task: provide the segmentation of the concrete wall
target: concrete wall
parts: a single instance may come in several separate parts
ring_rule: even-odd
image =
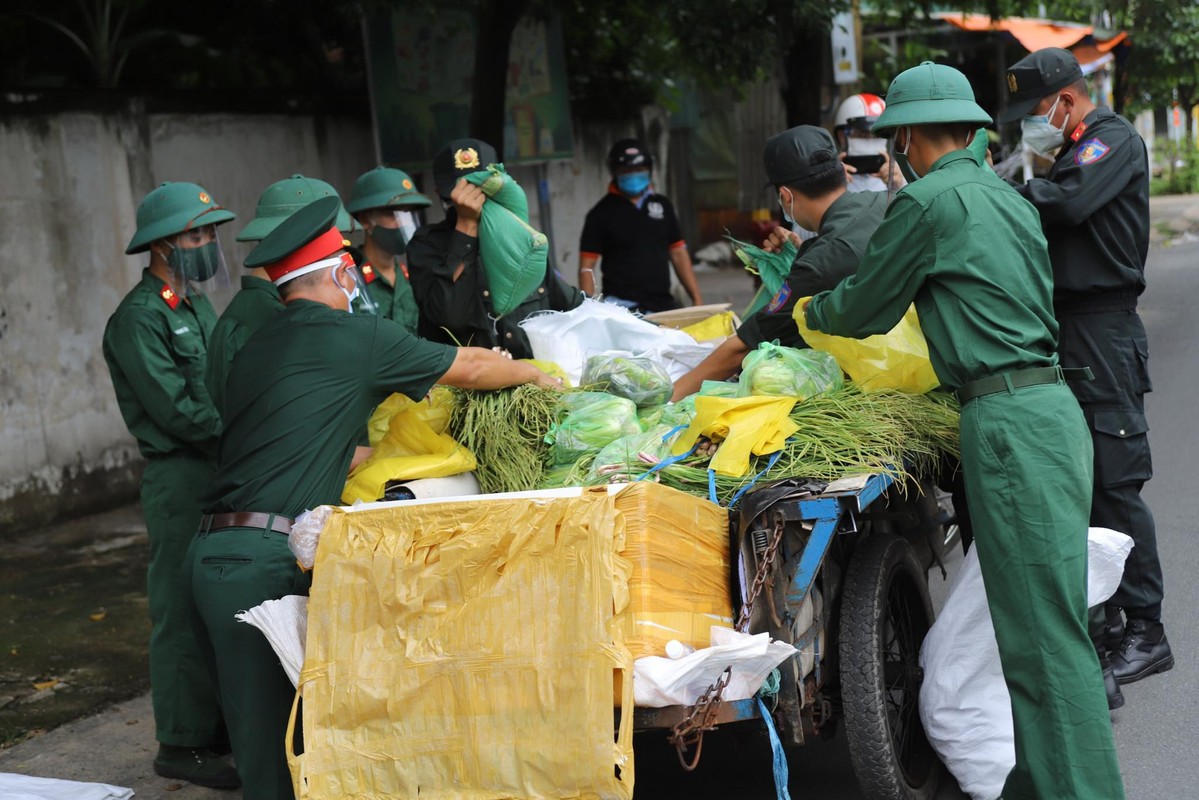
[[[237,231],[252,217],[258,194],[270,183],[298,172],[328,180],[346,197],[357,175],[376,164],[372,134],[365,118],[213,114],[148,114],[135,100],[116,111],[14,115],[0,117],[0,534],[136,499],[141,462],[119,413],[100,347],[105,322],[126,292],[138,281],[147,257],[122,254],[134,230],[137,201],[162,181],[196,181],[240,218],[219,229],[234,285],[211,296],[219,311],[233,294],[243,259],[252,247],[232,241]],[[572,161],[512,169],[529,194],[532,223],[544,227],[550,211],[555,262],[568,281],[576,282],[579,238],[585,213],[604,194],[609,179],[603,162],[612,141],[630,135],[645,134],[658,158],[656,177],[665,182],[668,127],[663,111],[650,108],[637,123],[576,127],[576,156]],[[538,200],[538,180],[548,180],[549,209]]]
[[[148,115],[134,101],[120,111],[20,116],[9,114],[0,119],[0,534],[135,499],[141,462],[119,414],[100,345],[104,324],[124,294],[138,281],[147,258],[122,254],[134,230],[136,201],[163,180],[190,180],[205,186],[218,202],[236,211],[240,219],[224,227],[223,245],[230,265],[239,265],[249,247],[232,242],[233,233],[252,216],[257,196],[267,184],[296,172],[322,177],[344,191],[374,161],[373,142],[365,121],[309,117]],[[222,308],[232,292],[212,299]]]

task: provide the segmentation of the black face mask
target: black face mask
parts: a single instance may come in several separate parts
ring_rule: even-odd
[[[370,234],[371,239],[384,251],[394,256],[401,255],[406,252],[406,240],[401,229],[397,228],[386,228],[382,226],[376,225]]]

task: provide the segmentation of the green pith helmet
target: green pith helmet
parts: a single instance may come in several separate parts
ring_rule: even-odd
[[[886,107],[871,129],[875,132],[882,132],[909,125],[948,123],[964,123],[977,126],[992,124],[992,118],[976,102],[973,90],[966,76],[954,68],[926,61],[919,65],[904,71],[893,79],[886,95]]]
[[[352,189],[350,201],[346,205],[347,210],[353,214],[372,209],[393,206],[415,206],[426,207],[431,205],[430,199],[417,191],[414,183],[408,174],[401,170],[380,166],[361,175],[356,181]]]
[[[208,193],[199,185],[186,182],[165,182],[144,197],[138,207],[136,214],[137,229],[126,249],[126,254],[135,254],[146,250],[152,242],[183,232],[197,226],[223,223],[234,219],[236,214],[216,204]]]
[[[236,241],[260,241],[285,219],[301,208],[322,197],[335,197],[339,199],[336,227],[345,234],[358,229],[352,218],[340,204],[339,194],[328,182],[294,173],[291,177],[272,184],[263,192],[258,201],[255,216],[236,237]]]

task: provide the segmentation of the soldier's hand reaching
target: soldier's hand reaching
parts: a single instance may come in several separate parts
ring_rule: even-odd
[[[763,243],[762,249],[768,252],[777,252],[781,250],[787,241],[792,241],[797,248],[803,242],[797,234],[786,228],[782,227],[777,227]]]

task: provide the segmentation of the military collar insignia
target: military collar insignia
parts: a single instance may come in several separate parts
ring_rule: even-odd
[[[1083,135],[1089,126],[1085,122],[1081,122],[1071,135],[1071,141],[1077,142]]]
[[[1015,93],[1019,91],[1016,75],[1012,72],[1008,72],[1007,79],[1008,86],[1011,93]]]
[[[376,280],[377,275],[370,263],[363,263],[360,269],[361,273],[366,284],[369,284]]]
[[[1107,145],[1097,138],[1092,138],[1083,143],[1076,152],[1074,158],[1076,165],[1083,166],[1095,163],[1103,158],[1111,151],[1111,147]]]
[[[159,295],[171,310],[176,310],[182,300],[178,295],[169,285],[164,283],[159,293]]]
[[[454,156],[454,168],[458,170],[465,169],[474,169],[480,166],[479,156],[476,150],[470,147],[455,151]]]

